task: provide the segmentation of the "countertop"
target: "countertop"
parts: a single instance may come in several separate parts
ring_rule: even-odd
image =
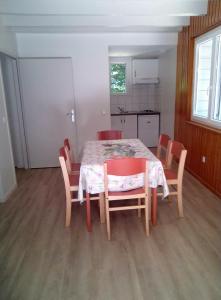
[[[115,113],[111,113],[111,116],[126,115],[158,115],[161,113],[157,111],[127,111],[125,112]]]

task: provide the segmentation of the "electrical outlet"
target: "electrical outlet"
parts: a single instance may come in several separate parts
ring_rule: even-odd
[[[205,163],[206,161],[206,157],[204,156],[203,155],[201,159],[202,163]]]

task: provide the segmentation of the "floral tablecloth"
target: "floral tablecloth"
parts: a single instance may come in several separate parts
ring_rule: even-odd
[[[168,194],[168,187],[161,162],[156,157],[139,139],[123,139],[122,140],[100,141],[88,141],[85,145],[80,169],[79,190],[79,199],[83,200],[83,190],[86,190],[88,193],[93,194],[104,192],[104,170],[103,165],[105,160],[117,157],[140,157],[147,158],[149,163],[148,166],[148,171],[149,187],[154,188],[161,185],[163,188],[163,194],[165,198]],[[113,191],[125,191],[143,186],[144,177],[142,173],[134,176],[109,176],[109,189]]]

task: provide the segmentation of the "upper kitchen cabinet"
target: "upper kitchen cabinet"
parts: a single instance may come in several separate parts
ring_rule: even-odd
[[[133,62],[133,83],[136,84],[142,84],[159,83],[159,63],[158,59],[134,59]]]

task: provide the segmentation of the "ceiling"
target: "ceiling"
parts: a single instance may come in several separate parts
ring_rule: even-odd
[[[189,25],[190,16],[194,16],[206,14],[207,10],[208,0],[113,0],[0,0],[0,14],[3,25],[13,32],[60,33],[70,33],[74,32],[81,33],[103,32],[107,33],[114,32],[178,32],[184,26]]]

